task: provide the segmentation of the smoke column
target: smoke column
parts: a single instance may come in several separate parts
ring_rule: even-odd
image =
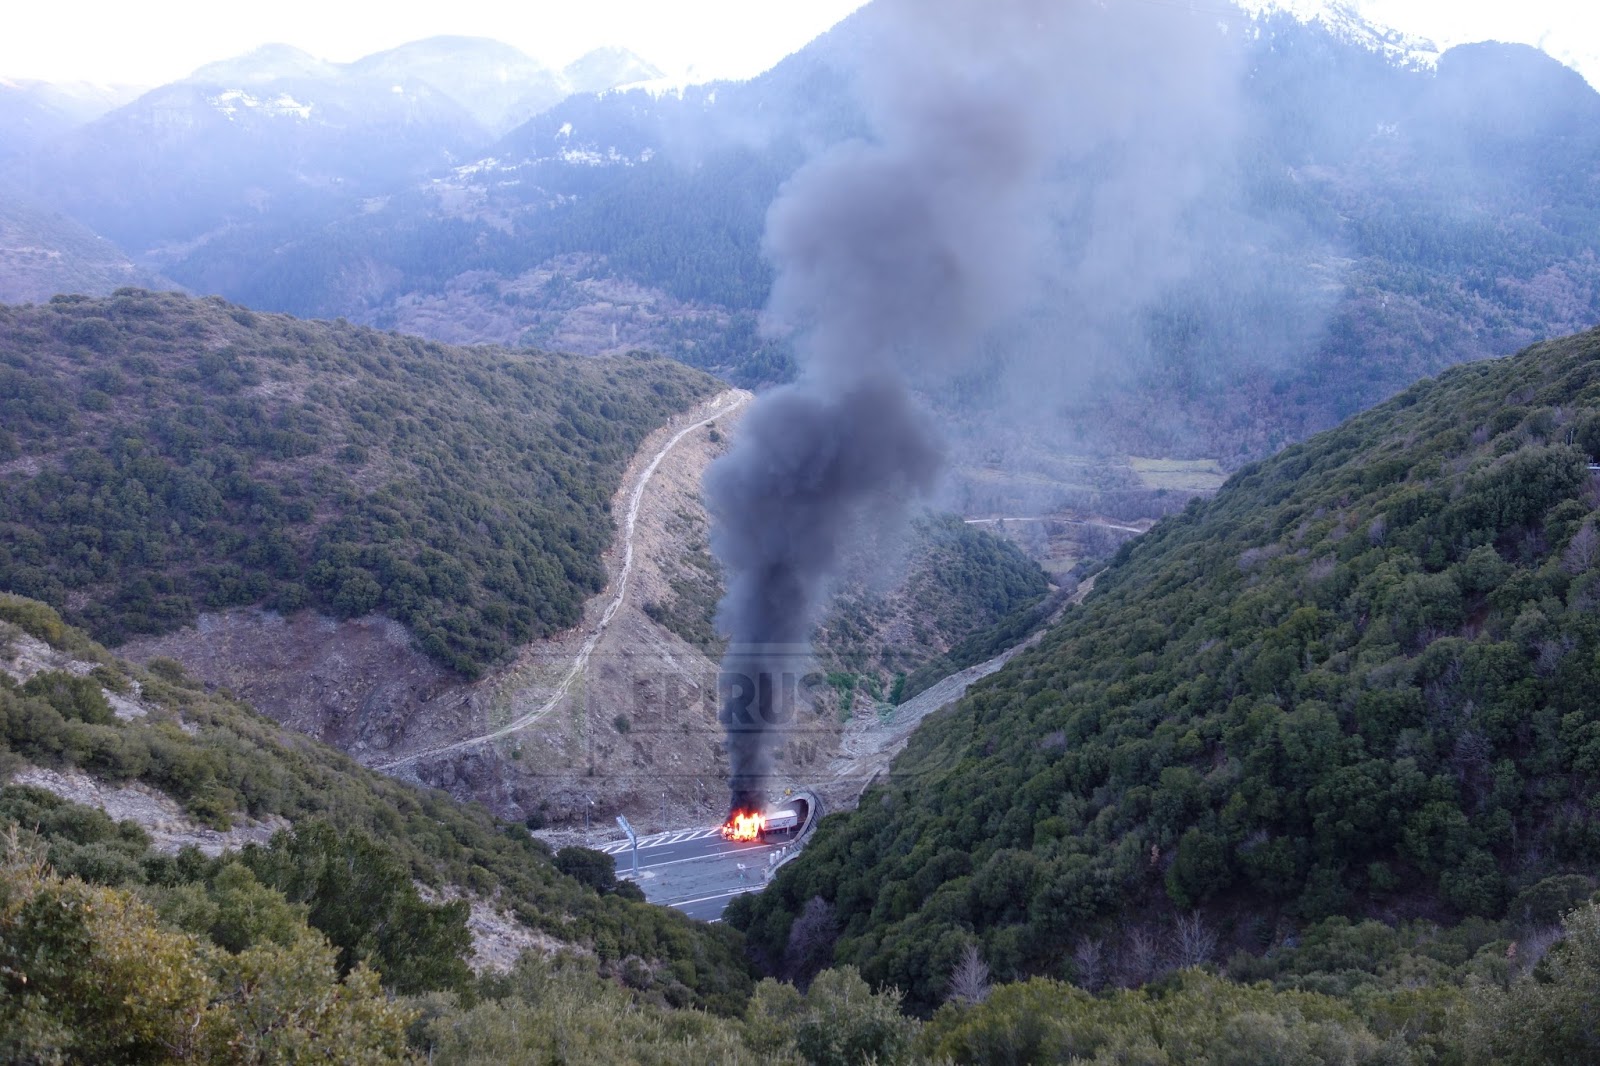
[[[1216,37],[1215,23],[1161,30],[1150,21],[1172,22],[1171,8],[1106,4],[1091,0],[878,0],[862,12],[865,47],[861,88],[874,137],[842,144],[800,169],[784,187],[768,213],[764,250],[776,268],[767,321],[794,334],[802,372],[794,385],[769,392],[752,406],[731,452],[706,472],[705,491],[713,520],[712,545],[728,581],[717,624],[730,641],[720,685],[734,809],[759,808],[781,728],[793,717],[799,668],[846,544],[903,522],[908,504],[932,492],[941,467],[940,437],[910,393],[908,378],[955,371],[971,357],[983,335],[1032,298],[1050,233],[1042,200],[1053,159],[1092,154],[1111,139],[1128,137],[1149,117],[1152,81],[1171,102],[1189,90],[1181,64],[1193,41]]]
[[[728,737],[733,808],[757,807],[771,767],[772,736],[793,714],[799,648],[806,647],[847,539],[866,522],[893,523],[912,499],[932,491],[942,456],[935,432],[912,399],[900,369],[905,359],[955,358],[1004,302],[1008,268],[1026,244],[1022,200],[1038,156],[1018,98],[1027,91],[1026,76],[1003,51],[977,50],[968,31],[1012,22],[1018,30],[1043,3],[985,4],[981,21],[975,3],[880,2],[870,13],[876,20],[873,60],[884,64],[872,92],[877,140],[842,145],[796,173],[769,211],[764,249],[777,268],[769,316],[799,333],[800,381],[762,397],[750,410],[733,450],[708,471],[705,486],[714,524],[712,543],[729,582],[717,621],[731,641],[722,672],[722,718]]]

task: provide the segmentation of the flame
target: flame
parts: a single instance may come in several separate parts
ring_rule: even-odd
[[[765,827],[766,819],[762,814],[752,811],[739,810],[733,812],[721,829],[722,836],[728,841],[756,841]]]

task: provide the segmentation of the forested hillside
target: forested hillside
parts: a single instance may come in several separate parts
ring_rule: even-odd
[[[819,669],[828,676],[836,695],[836,709],[848,715],[859,691],[864,704],[900,701],[921,689],[907,688],[913,673],[925,684],[970,663],[951,664],[945,654],[969,639],[988,637],[999,622],[1032,615],[1050,590],[1049,580],[1042,568],[1011,542],[948,514],[928,513],[913,520],[900,553],[899,568],[886,573],[862,573],[872,565],[882,566],[884,559],[872,551],[849,566],[850,579],[837,589],[814,637]],[[715,612],[723,591],[720,572],[703,529],[697,531],[670,586],[670,593],[646,604],[648,616],[716,660],[725,649],[725,641],[715,633]]]
[[[1195,502],[1119,552],[1089,598],[1034,648],[915,734],[888,781],[865,794],[858,812],[825,819],[814,844],[762,894],[738,900],[728,913],[771,966],[791,952],[801,913],[826,912],[838,941],[820,957],[858,965],[871,981],[898,985],[924,1010],[942,998],[964,945],[977,944],[997,975],[1140,983],[1160,971],[1155,945],[1178,916],[1192,922],[1189,962],[1241,953],[1234,968],[1244,976],[1278,973],[1303,927],[1374,918],[1423,921],[1517,939],[1591,892],[1600,839],[1594,812],[1600,717],[1590,696],[1600,684],[1600,497],[1590,465],[1600,460],[1600,330],[1450,371],[1339,427],[1238,472],[1214,499]]]
[[[167,814],[151,831],[31,785],[0,786],[0,1057],[17,1061],[220,1063],[319,1060],[367,1063],[497,1064],[546,1060],[598,1066],[620,1063],[1006,1063],[1045,1061],[1306,1064],[1537,1063],[1590,1061],[1597,1050],[1589,1013],[1600,962],[1600,909],[1576,905],[1593,889],[1587,877],[1550,878],[1516,896],[1507,920],[1385,925],[1328,919],[1268,958],[1235,957],[1228,978],[1192,970],[1143,988],[1094,993],[1109,975],[1092,951],[1075,950],[1077,988],[1047,978],[993,987],[980,966],[957,963],[947,1003],[925,1024],[903,1012],[900,992],[873,988],[851,966],[815,973],[830,918],[815,905],[786,962],[806,980],[797,986],[769,979],[751,986],[736,933],[638,902],[634,888],[616,883],[607,857],[575,848],[551,854],[520,827],[497,824],[481,810],[372,774],[323,746],[283,733],[243,705],[194,685],[171,661],[142,669],[115,659],[38,602],[0,596],[0,780],[50,770],[56,782],[87,776],[103,792],[168,797],[213,829],[284,817],[290,826],[267,841],[214,855],[156,846],[151,834],[184,819]],[[468,971],[473,936],[463,891],[506,910],[549,937],[504,970]],[[1171,966],[1205,961],[1207,928],[1198,925]]]
[[[1050,588],[1046,573],[1011,542],[953,516],[929,514],[913,521],[904,576],[894,588],[885,588],[881,575],[860,576],[838,592],[814,639],[820,666],[829,678],[842,718],[906,699],[939,678],[971,663],[951,661],[947,654],[969,640],[983,640],[1001,622],[1030,616],[1045,598]]]
[[[156,850],[147,831],[34,787],[0,787],[0,1055],[21,1061],[264,1062],[309,1055],[353,1062],[501,1063],[545,1058],[584,1064],[706,1062],[1004,1062],[1057,1060],[1300,1063],[1538,1063],[1587,1060],[1596,1050],[1584,1016],[1600,965],[1600,917],[1591,905],[1554,922],[1593,887],[1586,877],[1551,878],[1517,896],[1507,921],[1391,927],[1330,919],[1270,959],[1235,958],[1229,969],[1253,988],[1194,971],[1145,989],[1099,995],[1046,979],[992,988],[981,970],[968,967],[950,984],[955,998],[926,1025],[901,1013],[899,992],[873,991],[851,967],[818,973],[803,990],[768,979],[751,990],[729,934],[638,903],[580,848],[551,855],[518,828],[497,826],[480,811],[370,774],[322,746],[286,736],[239,704],[199,689],[169,662],[142,671],[107,654],[39,603],[0,597],[0,776],[33,766],[89,776],[107,791],[139,786],[175,799],[212,827],[287,816],[294,826],[263,844],[209,858],[194,849]],[[416,885],[485,894],[568,946],[551,957],[532,951],[507,972],[468,973],[466,903],[428,903]],[[1095,988],[1106,977],[1092,953],[1077,951],[1079,983]],[[1201,926],[1186,963],[1207,952]],[[799,939],[800,967],[819,941]]]
[[[30,767],[87,776],[104,790],[135,787],[176,802],[184,815],[164,815],[162,825],[184,818],[218,831],[249,824],[287,825],[270,840],[210,861],[195,850],[157,852],[139,825],[121,824],[36,788],[0,787],[0,832],[11,832],[3,865],[20,877],[18,831],[36,833],[55,874],[137,892],[169,922],[236,954],[249,946],[296,948],[307,923],[331,943],[341,978],[363,963],[379,972],[384,986],[400,993],[470,990],[466,959],[472,949],[467,902],[425,903],[413,882],[449,897],[470,893],[493,901],[527,927],[598,958],[607,974],[630,958],[651,975],[654,1000],[739,1011],[750,986],[734,938],[645,903],[635,890],[618,888],[608,862],[581,849],[554,853],[520,827],[498,823],[483,809],[389,779],[318,743],[286,732],[245,705],[193,683],[171,660],[155,660],[148,671],[117,659],[37,602],[0,595],[0,782]],[[7,925],[15,884],[0,892],[0,943],[20,933]]]
[[[615,532],[609,508],[624,466],[648,432],[717,388],[715,381],[676,363],[644,356],[588,359],[522,350],[453,348],[365,328],[263,315],[216,300],[124,289],[108,299],[60,297],[42,306],[0,307],[0,588],[46,600],[105,642],[190,624],[199,611],[258,604],[283,612],[311,606],[344,619],[377,611],[405,623],[431,658],[471,677],[516,646],[576,623],[582,602],[605,584],[600,557]]]

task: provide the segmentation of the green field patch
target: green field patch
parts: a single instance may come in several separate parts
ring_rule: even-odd
[[[1198,492],[1213,492],[1220,488],[1228,476],[1215,459],[1188,460],[1129,456],[1127,462],[1145,488],[1156,490],[1162,489]]]

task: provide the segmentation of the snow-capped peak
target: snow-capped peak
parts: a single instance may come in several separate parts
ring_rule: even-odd
[[[1380,24],[1362,13],[1356,5],[1342,0],[1241,0],[1241,7],[1254,16],[1271,11],[1282,11],[1305,23],[1318,23],[1336,37],[1382,55],[1392,63],[1415,69],[1432,69],[1438,61],[1440,49],[1432,40]]]

